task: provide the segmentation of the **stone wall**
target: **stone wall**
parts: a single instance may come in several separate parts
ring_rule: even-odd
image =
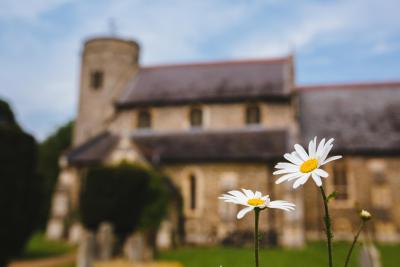
[[[276,191],[271,179],[272,169],[267,164],[257,163],[215,163],[213,164],[181,165],[166,166],[164,170],[170,176],[177,187],[181,190],[184,204],[183,210],[185,218],[185,234],[187,243],[204,244],[210,244],[219,242],[230,234],[240,231],[252,233],[254,221],[253,214],[249,214],[240,220],[236,219],[237,212],[243,207],[222,202],[217,197],[230,190],[244,188],[254,190],[258,190],[265,194],[269,193],[273,197],[282,199],[282,191]],[[281,211],[273,210],[268,210],[262,214],[260,221],[260,230],[264,232],[268,230],[273,230],[278,234],[280,239],[284,238],[284,232],[290,232],[291,236],[290,240],[286,240],[286,245],[291,246],[295,246],[302,245],[304,231],[302,221],[302,211],[296,212],[290,217],[284,217]],[[190,182],[191,176],[195,176],[195,194],[196,204],[195,208],[191,207],[191,196],[192,192]],[[292,199],[296,202],[300,200],[295,198],[295,194],[292,194]],[[285,224],[285,228],[281,227]]]
[[[201,108],[203,112],[203,129],[221,130],[232,129],[242,129],[247,126],[245,121],[246,107],[247,103],[238,103],[236,104],[206,104],[192,106]],[[159,132],[175,132],[191,130],[189,115],[192,105],[183,105],[181,106],[157,107],[148,108],[151,115],[151,130]],[[271,129],[288,129],[295,133],[297,128],[297,124],[295,120],[294,111],[290,104],[271,103],[261,102],[259,104],[261,115],[260,127]],[[125,110],[118,113],[118,117],[114,120],[110,127],[113,131],[125,135],[129,134],[133,130],[137,129],[137,118],[139,109],[133,109],[131,110]]]
[[[336,239],[351,239],[353,232],[357,229],[359,222],[359,218],[357,212],[361,209],[368,209],[373,215],[373,220],[369,223],[371,232],[376,240],[383,242],[398,242],[400,239],[400,197],[398,193],[400,190],[400,158],[396,157],[364,157],[344,156],[343,162],[345,166],[347,182],[347,187],[341,187],[335,186],[335,169],[340,161],[329,164],[325,169],[330,173],[330,177],[326,181],[327,191],[331,192],[335,190],[340,192],[347,191],[347,198],[334,200],[330,203],[333,222],[333,227]],[[322,214],[322,204],[317,187],[308,184],[305,188],[305,204],[306,208],[305,213],[307,229],[307,238],[312,239],[321,238],[323,229]]]

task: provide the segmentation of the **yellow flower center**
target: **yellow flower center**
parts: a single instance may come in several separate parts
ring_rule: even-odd
[[[265,203],[265,200],[264,200],[257,198],[252,198],[254,199],[249,199],[247,202],[248,204],[253,206],[257,206],[261,205]]]
[[[318,168],[318,160],[314,158],[311,158],[309,159],[303,163],[302,164],[300,167],[300,171],[303,173],[307,173],[311,172],[317,168]]]

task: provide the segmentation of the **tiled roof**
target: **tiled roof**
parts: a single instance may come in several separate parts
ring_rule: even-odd
[[[149,105],[164,105],[197,102],[230,102],[248,100],[261,100],[265,99],[280,100],[288,100],[292,84],[292,57],[285,57],[276,59],[264,60],[240,61],[173,65],[146,67],[140,69],[137,75],[129,84],[120,98],[117,102],[117,106],[121,108]]]
[[[75,165],[98,164],[103,162],[116,145],[119,138],[118,137],[107,132],[105,132],[96,136],[83,144],[67,152],[65,155],[69,164]]]
[[[177,133],[159,134],[161,133],[143,134],[138,133],[131,136],[133,141],[145,157],[152,162],[171,163],[194,162],[239,161],[267,161],[279,158],[286,152],[287,148],[288,137],[286,131],[282,130],[249,130],[225,131],[197,131],[182,133]]]
[[[372,83],[337,85],[328,85],[305,87],[300,88],[298,91],[300,99],[300,124],[303,143],[306,143],[315,136],[322,137],[334,137],[336,140],[336,149],[346,153],[352,153],[359,154],[363,153],[374,154],[400,154],[400,82],[389,82],[387,83]]]

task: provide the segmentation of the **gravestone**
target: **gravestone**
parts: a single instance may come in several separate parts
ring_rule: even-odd
[[[106,260],[110,260],[112,257],[115,240],[112,224],[105,222],[100,224],[96,239],[97,243],[97,259],[102,261]]]
[[[363,245],[360,252],[360,267],[381,267],[380,254],[376,247],[373,245]]]
[[[68,237],[68,241],[73,244],[79,244],[80,240],[82,236],[82,232],[83,230],[82,225],[78,222],[76,222],[72,224],[69,230]]]
[[[77,267],[91,267],[94,260],[95,250],[95,245],[96,242],[94,233],[87,231],[83,233],[80,243],[79,248],[77,262]]]
[[[124,255],[131,261],[145,261],[152,260],[153,258],[153,251],[151,247],[149,245],[147,241],[146,236],[144,233],[137,232],[128,237],[125,243],[123,248],[124,252]]]

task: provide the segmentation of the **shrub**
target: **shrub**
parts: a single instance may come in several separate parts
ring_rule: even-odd
[[[69,122],[58,129],[52,134],[45,139],[39,146],[38,161],[38,169],[39,173],[43,176],[44,180],[44,196],[45,201],[42,210],[40,210],[40,226],[42,229],[45,228],[49,215],[49,214],[53,192],[57,181],[60,169],[59,168],[59,160],[60,156],[66,149],[70,147],[72,138],[73,122]]]
[[[95,231],[101,222],[107,221],[113,224],[115,232],[122,240],[133,231],[139,228],[144,229],[152,229],[157,228],[166,212],[167,204],[167,192],[163,182],[163,177],[155,171],[140,165],[134,164],[123,163],[116,166],[93,167],[89,169],[85,178],[81,192],[80,200],[81,218],[84,225],[89,229]]]
[[[16,123],[11,110],[6,102],[0,100],[0,208],[1,212],[0,231],[0,266],[4,266],[9,259],[16,256],[20,253],[29,237],[37,225],[38,220],[36,211],[41,208],[42,202],[42,178],[36,174],[36,162],[37,146],[34,139],[31,135],[24,133]]]

